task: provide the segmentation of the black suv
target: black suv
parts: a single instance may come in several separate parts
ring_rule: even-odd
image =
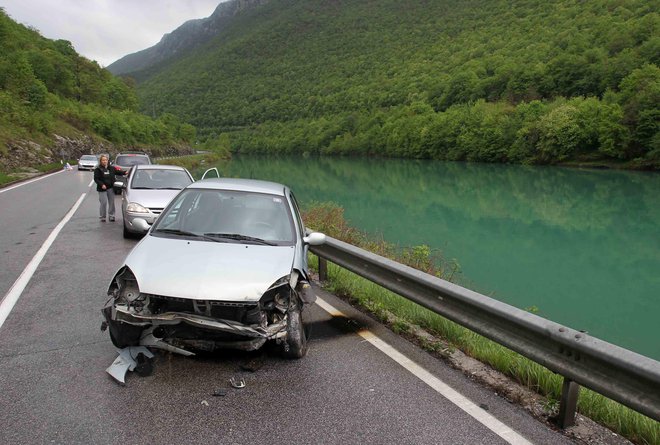
[[[151,160],[147,154],[143,152],[126,152],[117,154],[114,163],[111,165],[115,168],[127,171],[135,165],[147,165],[151,164]],[[116,183],[120,182],[125,185],[127,180],[127,176],[116,176]],[[123,187],[114,187],[115,194],[121,194]]]

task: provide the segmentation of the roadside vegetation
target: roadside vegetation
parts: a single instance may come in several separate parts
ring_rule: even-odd
[[[175,165],[185,168],[193,174],[194,179],[200,179],[204,170],[220,162],[221,161],[230,159],[231,155],[228,151],[220,150],[207,153],[179,157],[161,158],[156,161],[160,164]]]
[[[196,131],[192,125],[181,122],[179,118],[171,114],[163,113],[156,119],[140,113],[138,109],[138,101],[133,83],[114,76],[96,63],[78,55],[70,43],[65,40],[52,40],[42,37],[37,30],[16,23],[0,7],[0,111],[0,169],[9,162],[3,162],[3,158],[10,155],[9,145],[27,147],[33,142],[42,146],[31,158],[30,167],[37,168],[38,159],[44,159],[44,150],[52,150],[56,143],[54,134],[74,139],[87,136],[99,141],[124,146],[138,147],[189,144],[195,141]]]
[[[71,160],[63,160],[62,162],[43,164],[39,164],[29,167],[28,171],[4,172],[6,173],[0,172],[0,187],[16,181],[22,180],[42,173],[49,173],[61,170],[66,163],[68,163],[75,168],[77,160],[69,159]]]
[[[530,360],[371,282],[335,265],[328,263],[328,281],[323,285],[330,291],[367,310],[382,321],[388,322],[392,313],[398,320],[389,326],[398,333],[410,333],[412,325],[418,326],[443,341],[437,343],[420,340],[420,345],[430,352],[440,354],[449,347],[458,349],[510,377],[519,383],[547,397],[547,406],[550,411],[558,409],[562,386],[562,378]],[[333,237],[450,281],[455,279],[459,270],[455,263],[444,259],[440,253],[423,246],[408,248],[399,248],[376,237],[372,237],[349,226],[343,218],[343,209],[331,203],[310,203],[303,212],[305,225]],[[660,444],[660,424],[622,405],[585,388],[581,388],[578,406],[579,412],[634,442],[642,444]],[[313,256],[311,264],[318,264]]]
[[[516,163],[563,163],[650,168],[660,168],[659,112],[660,94],[660,14],[645,0],[627,0],[498,2],[481,0],[460,1],[386,0],[375,2],[347,0],[337,4],[321,0],[301,2],[275,1],[239,13],[209,44],[132,75],[137,80],[141,106],[144,112],[171,113],[196,126],[201,140],[226,135],[234,152],[303,153],[380,156]]]

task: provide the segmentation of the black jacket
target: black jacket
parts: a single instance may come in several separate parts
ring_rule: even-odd
[[[99,165],[94,171],[94,181],[97,185],[97,191],[104,191],[101,187],[104,183],[106,186],[106,190],[112,189],[114,184],[116,175],[124,176],[126,172],[122,170],[117,170],[113,167],[109,165],[106,169]]]

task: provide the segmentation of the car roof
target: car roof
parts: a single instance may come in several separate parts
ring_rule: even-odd
[[[140,170],[144,169],[163,170],[177,170],[184,171],[186,170],[182,167],[174,165],[151,164],[138,164],[133,167]]]
[[[212,178],[195,182],[187,187],[185,188],[206,189],[230,190],[273,194],[283,196],[285,196],[286,186],[278,183],[266,181],[250,179],[226,178]]]

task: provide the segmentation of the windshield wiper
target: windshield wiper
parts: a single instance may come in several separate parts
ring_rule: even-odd
[[[189,236],[206,239],[215,242],[222,242],[221,240],[209,236],[186,231],[184,231],[177,229],[169,229],[166,228],[162,229],[157,229],[153,232],[158,232],[177,235],[185,236]]]
[[[181,190],[181,187],[158,187],[157,190]]]
[[[275,246],[276,244],[265,240],[260,238],[240,234],[220,233],[204,233],[204,236],[212,237],[216,238],[227,239],[242,241],[247,241],[265,245]]]

